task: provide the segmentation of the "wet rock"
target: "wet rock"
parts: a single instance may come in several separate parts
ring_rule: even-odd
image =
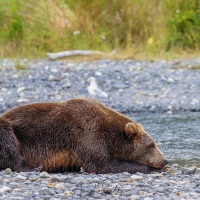
[[[16,179],[22,180],[26,180],[26,177],[22,175],[18,175],[17,174]]]
[[[146,197],[146,198],[143,199],[145,200],[155,200],[155,199],[150,197]]]
[[[153,174],[148,174],[148,177],[156,178],[161,177],[164,175],[161,173],[155,173]]]
[[[57,176],[53,176],[50,180],[53,182],[60,182],[62,180]]]
[[[45,172],[41,172],[39,176],[41,177],[39,178],[49,178],[49,174],[48,173],[44,171]]]
[[[186,167],[186,166],[182,168],[182,172],[184,175],[188,175],[193,174],[196,172],[197,168],[196,166],[188,167]]]
[[[112,84],[112,87],[118,89],[122,89],[130,87],[128,86],[130,85],[120,82],[114,82],[116,83]]]
[[[200,173],[200,168],[197,168],[196,173]]]
[[[129,176],[131,174],[127,172],[124,172],[121,174]]]
[[[20,188],[21,186],[19,183],[15,182],[9,182],[9,187],[16,189],[16,188]],[[13,181],[15,181],[14,179]],[[16,181],[17,181],[17,180],[16,179]]]
[[[12,173],[12,170],[10,168],[6,168],[8,169],[4,169],[6,170],[4,171],[6,175],[8,175]]]
[[[64,188],[65,186],[66,185],[62,182],[63,183],[58,183],[55,185],[55,189],[56,188],[60,190]]]
[[[64,89],[69,88],[73,85],[72,84],[71,82],[67,82],[63,84],[62,87]]]
[[[9,192],[11,191],[11,188],[6,186],[4,186],[0,188],[0,193]]]
[[[42,187],[39,191],[40,194],[45,195],[55,195],[55,191],[50,189],[46,187]]]
[[[197,193],[200,193],[200,188],[197,188],[193,190]]]
[[[135,181],[142,180],[143,178],[143,176],[136,175],[132,175],[130,178]]]
[[[95,74],[95,76],[100,76],[98,77],[102,76],[102,73],[100,71],[96,71]]]

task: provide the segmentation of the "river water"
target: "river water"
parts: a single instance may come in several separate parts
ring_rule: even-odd
[[[200,113],[194,113],[172,114],[153,114],[155,113],[147,114],[142,113],[140,114],[136,114],[129,116],[133,120],[142,124],[147,132],[153,137],[162,151],[170,161],[170,163],[177,163],[181,165],[190,165],[194,164],[200,167]]]

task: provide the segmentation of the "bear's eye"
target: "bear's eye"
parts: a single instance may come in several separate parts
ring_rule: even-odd
[[[150,149],[155,147],[155,146],[152,142],[149,146]]]

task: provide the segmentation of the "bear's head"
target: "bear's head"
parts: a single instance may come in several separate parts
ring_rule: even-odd
[[[125,144],[124,146],[122,144],[121,149],[123,156],[120,158],[124,157],[125,159],[126,160],[131,161],[135,161],[141,164],[147,165],[156,168],[163,168],[168,162],[164,155],[162,153],[157,146],[156,142],[154,140],[149,134],[145,132],[142,125],[139,124],[134,122],[128,122],[125,126],[124,128]],[[124,150],[123,147],[125,148]]]

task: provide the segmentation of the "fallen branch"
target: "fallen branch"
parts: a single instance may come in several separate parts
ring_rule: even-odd
[[[84,50],[69,50],[71,51],[66,51],[54,53],[47,53],[47,56],[48,58],[53,60],[54,59],[62,58],[66,57],[77,56],[84,56],[99,55],[103,55],[104,53],[100,51]]]

